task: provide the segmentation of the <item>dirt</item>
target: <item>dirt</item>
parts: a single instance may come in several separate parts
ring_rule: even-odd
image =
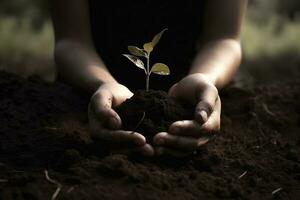
[[[187,104],[186,104],[168,96],[166,92],[161,90],[137,90],[132,98],[129,99],[124,102],[118,107],[116,109],[122,120],[123,130],[134,130],[138,132],[143,134],[146,138],[146,140],[152,143],[153,136],[157,133],[167,131],[169,126],[174,122],[178,120],[189,119],[193,119],[193,108]]]
[[[233,85],[223,90],[221,94],[222,104],[222,128],[218,136],[196,155],[192,157],[181,159],[162,157],[145,158],[136,156],[130,157],[111,153],[100,143],[96,143],[89,139],[86,113],[89,96],[73,89],[62,82],[46,83],[37,78],[32,77],[27,80],[5,72],[0,72],[0,199],[8,200],[13,199],[50,199],[59,186],[57,199],[298,199],[300,195],[300,138],[299,134],[300,126],[300,81],[288,81],[275,83],[246,90]],[[45,177],[45,170],[47,170],[50,180]]]

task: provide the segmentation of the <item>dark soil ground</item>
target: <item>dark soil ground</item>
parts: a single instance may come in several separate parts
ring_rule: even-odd
[[[130,157],[119,155],[113,155],[101,144],[93,142],[88,136],[87,117],[86,112],[89,98],[73,90],[68,86],[59,82],[52,84],[46,83],[36,78],[26,80],[11,74],[0,72],[0,199],[8,200],[13,199],[50,199],[57,190],[57,199],[299,199],[300,195],[300,92],[300,82],[282,82],[247,90],[232,86],[225,89],[221,94],[222,102],[222,129],[219,135],[194,157],[182,159],[159,157],[150,158]],[[44,172],[48,172],[48,180]]]

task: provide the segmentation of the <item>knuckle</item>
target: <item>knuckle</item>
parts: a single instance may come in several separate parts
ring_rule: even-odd
[[[204,110],[208,113],[211,113],[213,110],[213,105],[210,105],[212,104],[208,102],[204,100],[205,101],[201,101],[198,105],[197,113],[198,112],[202,111],[200,110]]]
[[[216,122],[212,123],[213,122],[208,122],[204,124],[201,128],[202,132],[208,133],[210,134],[214,133],[219,132],[221,127],[220,125],[221,124]]]
[[[210,89],[213,91],[216,96],[216,99],[217,97],[219,94],[219,93],[218,89],[214,86],[212,85]]]
[[[217,88],[215,88],[217,87],[211,84],[210,84],[206,86],[206,90],[210,90],[210,92],[214,94],[216,97],[216,99],[219,94],[219,92]]]
[[[219,91],[218,90],[214,85],[210,84],[209,86],[208,84],[206,89],[210,91],[210,93],[214,95],[216,100],[217,100],[217,99],[219,95]]]

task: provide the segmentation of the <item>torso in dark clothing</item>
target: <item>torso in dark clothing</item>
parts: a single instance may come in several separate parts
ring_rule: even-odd
[[[152,74],[150,78],[150,89],[160,89],[167,90],[175,83],[185,76],[187,73],[195,53],[195,49],[196,41],[201,31],[201,21],[202,9],[201,0],[188,0],[184,1],[164,0],[134,0],[118,1],[112,0],[105,2],[97,0],[89,0],[91,19],[91,26],[94,43],[99,54],[114,77],[122,84],[133,90],[145,88],[145,76],[144,71],[136,67],[121,54],[128,53],[127,46],[132,45],[142,48],[143,44],[152,40],[153,36],[165,28],[169,28],[164,34],[160,41],[151,54],[151,63],[162,62],[169,66],[171,73],[169,76],[163,76]]]

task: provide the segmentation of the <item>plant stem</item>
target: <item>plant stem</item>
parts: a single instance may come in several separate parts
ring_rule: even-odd
[[[148,93],[149,89],[149,75],[147,73],[146,80],[146,90]]]
[[[142,117],[139,121],[134,129],[133,128],[132,134],[136,132],[137,128],[140,126],[143,121],[145,117],[145,113],[146,114],[144,110]]]
[[[150,72],[149,68],[151,67],[149,67],[150,63],[150,52],[149,55],[147,57],[147,65],[146,80],[146,91],[149,91],[149,84]]]

